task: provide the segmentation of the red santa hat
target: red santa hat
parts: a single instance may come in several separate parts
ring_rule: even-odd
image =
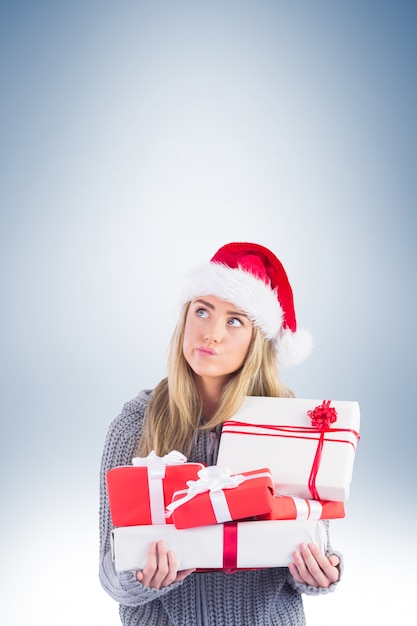
[[[211,295],[230,302],[247,314],[254,324],[260,328],[266,338],[272,342],[276,351],[279,366],[290,366],[300,363],[310,354],[313,344],[312,336],[309,332],[297,326],[292,289],[283,266],[276,256],[268,249],[260,245],[252,243],[237,242],[224,245],[215,254],[209,263],[199,266],[190,272],[181,292],[181,302],[186,303],[199,296]]]

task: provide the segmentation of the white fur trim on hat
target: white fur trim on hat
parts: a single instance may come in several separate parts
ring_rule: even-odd
[[[276,337],[282,325],[283,319],[283,313],[275,292],[260,279],[246,271],[239,269],[235,269],[216,263],[209,263],[196,268],[189,273],[180,295],[182,305],[198,296],[211,295],[231,303],[246,313],[253,323],[260,328],[268,339]]]
[[[256,276],[245,270],[233,268],[217,263],[208,263],[195,268],[188,273],[180,293],[180,303],[184,304],[200,296],[214,296],[231,303],[239,309],[245,312],[253,323],[260,328],[266,338],[271,341],[276,353],[279,366],[291,366],[301,363],[311,353],[313,346],[313,338],[307,330],[299,327],[294,333],[288,328],[283,328],[284,314],[279,302],[276,291],[271,288]]]

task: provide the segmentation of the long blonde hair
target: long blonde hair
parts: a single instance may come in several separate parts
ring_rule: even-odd
[[[213,417],[206,424],[201,424],[202,412],[202,404],[196,388],[193,372],[183,355],[183,342],[186,317],[190,303],[186,303],[172,337],[169,348],[167,370],[167,377],[161,381],[153,391],[146,409],[144,429],[135,452],[138,456],[146,456],[152,449],[160,456],[176,449],[188,456],[196,430],[210,430],[231,417],[238,409],[246,396],[292,397],[294,395],[279,379],[275,352],[270,342],[266,339],[258,328],[254,326],[251,341],[245,361],[241,368],[231,375],[222,392],[220,403]]]

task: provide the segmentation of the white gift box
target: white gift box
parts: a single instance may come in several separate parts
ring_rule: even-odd
[[[359,438],[360,412],[357,401],[331,401],[329,406],[335,410],[336,420],[322,428],[313,425],[308,412],[323,406],[323,400],[289,398],[247,397],[239,410],[223,424],[217,464],[237,473],[267,466],[273,475],[276,494],[297,496],[308,499],[346,501],[349,493],[357,442]]]
[[[149,544],[154,541],[165,540],[168,549],[175,552],[179,570],[191,568],[206,569],[218,569],[257,568],[287,566],[293,559],[293,551],[299,548],[299,544],[313,542],[324,551],[326,544],[326,531],[322,520],[280,520],[276,521],[259,521],[233,522],[226,524],[216,524],[186,529],[176,529],[172,524],[122,527],[114,528],[112,532],[112,553],[116,571],[143,569],[147,561]]]

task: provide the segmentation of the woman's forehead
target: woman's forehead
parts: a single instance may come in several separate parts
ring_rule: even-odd
[[[214,310],[223,310],[228,312],[237,313],[243,315],[247,315],[245,311],[231,302],[217,297],[212,295],[202,295],[193,299],[191,303],[200,303],[204,304],[210,308]]]

